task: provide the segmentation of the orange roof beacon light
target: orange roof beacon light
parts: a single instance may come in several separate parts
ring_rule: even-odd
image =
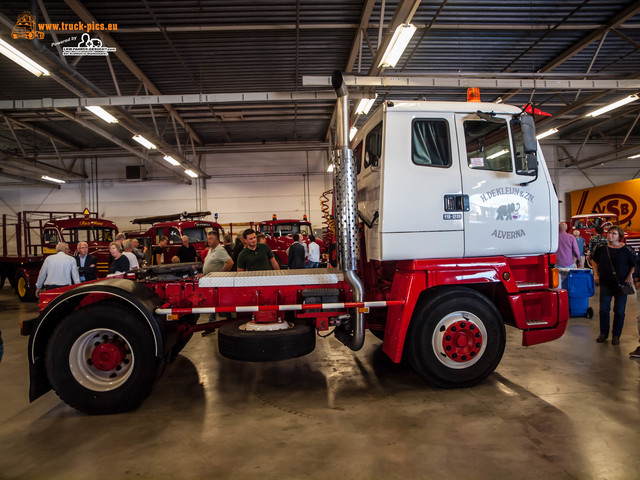
[[[467,101],[470,102],[481,102],[480,93],[480,91],[478,87],[472,87],[467,89]]]
[[[307,215],[305,214],[303,214],[303,220],[305,221],[309,220],[307,218]]]
[[[272,220],[277,220],[277,215],[274,213],[272,216]]]

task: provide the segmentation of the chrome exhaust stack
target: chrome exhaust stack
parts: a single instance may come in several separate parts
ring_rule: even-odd
[[[358,213],[356,168],[351,149],[349,147],[349,101],[348,92],[341,72],[337,71],[332,76],[332,84],[338,97],[336,107],[336,129],[334,167],[334,179],[335,225],[338,255],[345,279],[353,291],[353,301],[358,302],[364,301],[364,285],[356,273],[359,256],[359,224]],[[340,328],[336,330],[336,337],[349,348],[355,351],[361,349],[364,343],[365,330],[364,325],[364,314],[356,309],[355,314],[355,321],[350,328]]]

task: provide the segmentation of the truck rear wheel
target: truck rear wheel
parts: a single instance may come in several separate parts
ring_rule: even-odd
[[[416,308],[407,338],[408,358],[415,371],[424,379],[440,387],[447,388],[459,388],[471,386],[483,380],[495,370],[503,355],[506,339],[505,327],[500,314],[493,304],[485,297],[470,288],[455,288],[430,297]]]
[[[150,393],[155,380],[158,361],[155,356],[155,343],[149,327],[138,320],[128,310],[113,302],[101,302],[76,311],[63,320],[55,329],[48,343],[46,354],[46,364],[49,381],[60,398],[75,409],[88,414],[107,414],[128,411],[138,406]]]
[[[16,288],[16,292],[22,302],[32,302],[36,300],[36,290],[34,286],[29,286],[29,280],[27,274],[20,270],[17,277]]]
[[[218,330],[218,346],[221,355],[235,360],[261,362],[266,361],[274,361],[295,358],[311,353],[315,347],[316,336],[313,324],[302,321],[289,322],[293,327],[284,330],[268,331],[253,331],[240,328],[247,320],[243,320],[224,325]]]

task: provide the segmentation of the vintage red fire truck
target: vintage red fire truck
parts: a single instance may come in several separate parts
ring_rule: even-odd
[[[35,301],[35,285],[40,268],[46,256],[56,253],[56,245],[60,242],[68,242],[72,255],[76,250],[78,242],[88,242],[90,254],[98,257],[97,274],[101,278],[108,274],[109,243],[113,241],[118,232],[118,226],[111,221],[103,219],[85,209],[84,212],[24,211],[13,216],[4,214],[2,218],[2,254],[0,261],[1,287],[7,278],[22,301]]]
[[[523,345],[529,346],[559,338],[564,333],[569,315],[567,291],[558,288],[558,270],[554,267],[558,236],[558,200],[535,136],[534,120],[520,109],[502,104],[453,102],[385,102],[369,119],[349,147],[349,98],[340,72],[332,77],[338,98],[334,158],[334,212],[339,268],[215,273],[199,276],[199,264],[178,264],[146,268],[94,283],[44,292],[38,318],[22,323],[22,334],[29,335],[30,395],[31,401],[53,388],[63,401],[81,411],[96,415],[133,409],[149,395],[166,362],[176,355],[195,331],[216,329],[221,356],[244,361],[274,361],[303,356],[314,350],[317,332],[329,332],[353,351],[363,347],[367,328],[382,340],[382,349],[394,363],[405,357],[422,379],[444,388],[469,387],[488,377],[501,361],[506,341],[506,325],[522,330]],[[210,313],[235,312],[237,319],[209,322]]]
[[[568,230],[572,235],[574,230],[578,230],[580,234],[585,240],[585,245],[587,245],[597,226],[603,227],[605,233],[612,226],[620,226],[618,215],[611,213],[595,213],[591,214],[581,214],[572,216]],[[623,226],[625,231],[624,240],[626,244],[633,248],[636,254],[640,253],[640,232],[626,230],[630,226],[630,222]]]
[[[215,221],[204,220],[203,218],[212,214],[208,211],[188,212],[134,219],[131,223],[140,225],[153,224],[147,231],[132,231],[126,232],[127,238],[137,238],[140,244],[147,247],[146,264],[151,266],[151,252],[153,247],[157,247],[162,236],[169,238],[167,244],[163,249],[165,263],[170,263],[182,244],[181,237],[185,234],[189,239],[189,243],[195,247],[198,256],[207,245],[207,232],[212,231],[218,232],[221,238],[225,231],[220,224]]]
[[[299,234],[301,242],[308,245],[309,241],[309,236],[313,234],[312,224],[307,220],[307,216],[303,214],[303,220],[282,219],[278,219],[276,214],[273,214],[272,220],[260,222],[257,227],[258,231],[266,236],[267,245],[271,248],[278,262],[281,266],[286,267],[288,263],[288,249],[293,243],[293,234]],[[324,254],[326,251],[325,245],[322,239],[317,238],[316,242],[320,248],[320,255]]]

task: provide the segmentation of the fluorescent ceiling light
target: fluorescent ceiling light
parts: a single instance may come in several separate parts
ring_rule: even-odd
[[[416,30],[415,26],[411,24],[402,24],[397,27],[389,44],[378,66],[379,67],[394,68],[399,60],[410,41]]]
[[[179,166],[180,164],[180,162],[176,160],[172,157],[168,155],[164,156],[163,159],[169,163],[174,166]]]
[[[330,173],[334,171],[334,166],[332,162],[331,164],[329,164],[327,171],[328,172]]]
[[[359,102],[356,108],[356,112],[354,113],[359,114],[366,115],[369,111],[373,105],[377,97],[377,93],[373,98],[362,98]]]
[[[640,98],[638,95],[634,94],[617,101],[599,109],[592,112],[586,115],[587,116],[595,117],[635,101]]]
[[[100,106],[85,106],[85,108],[108,123],[118,123],[117,119],[106,111]]]
[[[358,129],[354,126],[352,126],[349,133],[349,138],[350,142],[354,138],[358,131]]]
[[[156,149],[156,146],[141,135],[135,135],[131,138],[137,142],[144,146],[145,148],[150,149]]]
[[[636,154],[638,155],[635,155],[627,157],[629,159],[633,159],[640,158],[640,154]]]
[[[42,175],[41,178],[43,179],[51,182],[63,184],[66,183],[64,180],[59,179],[47,176],[48,175]]]
[[[49,71],[32,60],[24,54],[13,47],[8,43],[1,39],[0,40],[0,53],[6,56],[13,61],[38,77],[42,75],[46,76],[51,75]]]
[[[185,169],[185,173],[189,176],[193,178],[198,178],[198,174],[197,173],[190,169]]]
[[[505,149],[502,150],[487,157],[488,160],[497,158],[504,155],[509,153],[509,150]]]
[[[558,130],[557,128],[553,128],[551,129],[546,131],[536,136],[538,137],[535,137],[539,140],[545,138],[558,132]]]

